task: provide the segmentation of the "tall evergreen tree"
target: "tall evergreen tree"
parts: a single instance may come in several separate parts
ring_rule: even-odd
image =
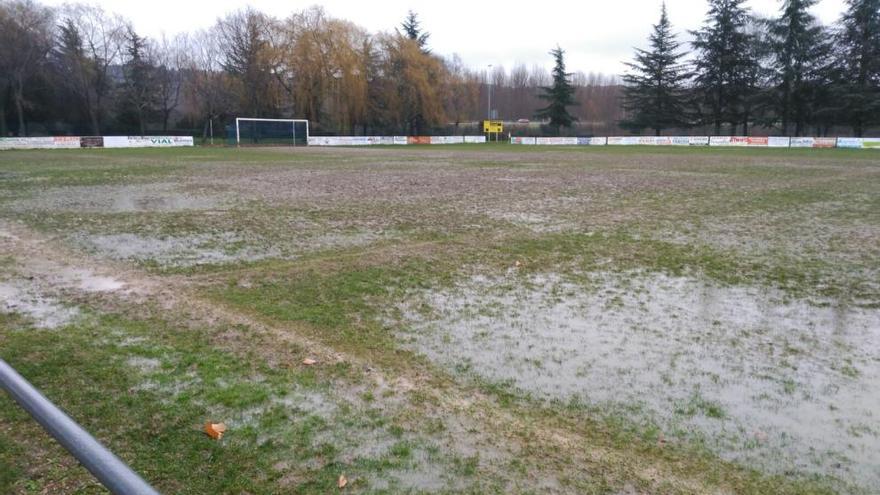
[[[404,35],[408,38],[417,42],[418,46],[422,49],[423,52],[428,53],[427,42],[430,37],[430,33],[422,31],[421,24],[418,18],[418,14],[411,10],[407,12],[407,17],[401,25]]]
[[[771,93],[774,112],[780,122],[783,135],[788,135],[792,123],[794,135],[801,136],[815,109],[824,71],[827,65],[830,46],[826,40],[825,30],[808,11],[818,0],[784,0],[780,18],[768,22],[768,32],[773,53],[774,89]]]
[[[739,119],[745,136],[749,134],[750,125],[753,120],[760,121],[766,125],[773,125],[776,121],[775,116],[771,117],[768,115],[774,115],[773,104],[767,104],[768,93],[772,93],[773,76],[772,65],[773,56],[772,49],[766,35],[767,21],[751,17],[746,26],[747,41],[747,58],[750,62],[739,76],[737,80],[743,89],[743,97],[740,103]]]
[[[549,102],[547,107],[539,110],[535,115],[539,118],[549,118],[549,125],[558,136],[562,127],[570,127],[578,120],[568,112],[568,107],[577,105],[574,95],[576,91],[570,81],[571,73],[566,72],[566,67],[564,59],[564,51],[558,46],[549,53],[554,57],[555,64],[552,74],[553,86],[542,88],[543,94],[539,95],[540,98]]]
[[[224,39],[223,48],[223,67],[240,84],[241,110],[253,116],[272,116],[277,114],[277,108],[273,100],[273,82],[275,78],[268,54],[271,50],[269,33],[272,20],[263,13],[249,7],[243,10],[228,15],[218,23],[220,32]]]
[[[69,17],[59,27],[58,43],[53,53],[53,57],[59,80],[70,97],[67,102],[75,101],[79,104],[70,107],[79,106],[84,120],[89,123],[89,131],[96,135],[100,134],[99,122],[100,118],[100,112],[92,89],[97,78],[97,63],[86,54],[84,39],[79,28]],[[73,113],[68,110],[68,115]]]
[[[149,114],[153,111],[155,104],[154,68],[147,52],[147,40],[136,33],[133,29],[129,28],[127,35],[127,44],[126,48],[127,58],[123,66],[124,85],[123,90],[123,117],[127,112],[136,121],[141,135],[146,133],[145,124]]]
[[[835,100],[839,102],[838,109],[843,120],[851,125],[856,136],[862,136],[866,127],[880,122],[880,0],[847,0],[847,9],[841,20],[841,26],[836,38],[836,52],[835,71],[837,82],[834,91]]]
[[[675,38],[668,18],[666,6],[664,1],[660,19],[649,38],[650,50],[636,49],[635,62],[626,64],[632,71],[623,76],[623,80],[626,85],[623,94],[623,104],[630,116],[621,125],[635,130],[653,129],[658,137],[665,128],[687,126],[684,103],[685,83],[689,76],[684,65],[680,61],[684,54],[678,51],[680,44]]]
[[[700,30],[690,32],[695,38],[691,45],[698,53],[694,65],[697,102],[699,112],[709,114],[702,120],[714,126],[714,134],[720,134],[723,123],[731,123],[734,132],[737,124],[743,122],[744,104],[754,91],[751,82],[754,76],[757,61],[752,58],[752,37],[746,29],[752,17],[743,5],[746,0],[709,0],[710,7],[704,25]]]

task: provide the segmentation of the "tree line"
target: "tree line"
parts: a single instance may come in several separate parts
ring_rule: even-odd
[[[860,135],[879,122],[880,0],[848,0],[846,14],[833,26],[822,26],[807,12],[816,0],[785,0],[778,19],[758,19],[742,6],[743,0],[710,0],[705,25],[692,33],[692,58],[688,58],[673,32],[665,8],[645,50],[638,50],[624,77],[566,72],[561,47],[551,53],[557,65],[551,73],[539,66],[467,68],[457,56],[445,57],[431,50],[430,36],[415,13],[410,12],[393,32],[371,33],[351,22],[329,16],[316,6],[279,19],[249,7],[223,16],[209,29],[158,38],[143,37],[128,20],[91,5],[69,4],[54,9],[32,0],[0,0],[0,135],[59,134],[140,134],[182,132],[206,136],[211,126],[222,126],[236,116],[309,119],[314,133],[355,134],[421,134],[477,131],[472,124],[490,115],[509,120],[536,118],[550,123],[540,129],[522,126],[521,132],[612,134],[624,129],[633,132],[748,132],[753,125],[778,134],[827,133],[836,127],[849,126]]]
[[[0,135],[58,134],[165,133],[171,130],[207,135],[210,126],[227,123],[236,116],[309,119],[313,132],[345,134],[418,134],[465,131],[454,128],[489,115],[482,105],[491,90],[496,114],[529,118],[534,112],[537,89],[549,80],[544,68],[517,66],[509,73],[499,66],[492,71],[468,69],[457,56],[445,58],[429,49],[430,35],[412,11],[392,33],[370,33],[351,22],[329,16],[318,6],[279,19],[249,7],[222,17],[209,29],[154,40],[137,33],[129,21],[91,5],[71,4],[52,9],[32,0],[0,0]],[[618,87],[603,76],[579,74],[580,101],[604,121],[615,122],[620,110],[617,101]]]
[[[776,18],[757,18],[744,7],[744,0],[709,0],[709,7],[703,27],[691,33],[691,61],[674,34],[664,3],[659,21],[653,28],[647,49],[638,49],[624,78],[623,106],[627,114],[620,125],[636,132],[649,130],[658,135],[667,130],[703,127],[716,136],[725,132],[748,135],[752,126],[783,135],[801,136],[807,134],[826,135],[834,129],[849,128],[855,136],[861,136],[872,126],[880,125],[880,0],[847,0],[845,12],[834,26],[822,26],[809,10],[818,0],[784,0]]]

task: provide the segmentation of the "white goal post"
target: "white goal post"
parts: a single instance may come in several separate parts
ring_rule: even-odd
[[[255,144],[297,145],[297,138],[307,145],[309,136],[309,121],[302,119],[278,119],[256,118],[235,118],[235,132],[236,146],[241,146],[243,134],[246,140],[250,138]],[[296,131],[298,126],[300,130]]]

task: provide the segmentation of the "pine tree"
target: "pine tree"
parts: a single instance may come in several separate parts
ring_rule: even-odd
[[[691,45],[698,53],[694,64],[696,76],[695,81],[698,109],[708,113],[705,122],[714,125],[714,134],[720,134],[723,123],[730,123],[735,128],[737,124],[744,121],[746,101],[752,96],[754,86],[752,81],[756,72],[757,61],[752,57],[752,37],[746,29],[750,20],[750,14],[743,6],[744,0],[709,0],[710,6],[705,24],[700,30],[690,32],[695,38]]]
[[[815,4],[817,0],[785,0],[780,17],[768,23],[770,40],[773,54],[774,90],[770,92],[772,98],[771,102],[777,118],[781,120],[782,135],[789,135],[790,124],[794,124],[794,135],[799,136],[804,132],[812,113],[816,108],[817,99],[831,46],[826,42],[825,30],[807,10]]]
[[[100,121],[102,112],[96,100],[95,89],[99,80],[97,62],[88,55],[82,33],[72,19],[66,19],[59,27],[59,42],[53,54],[61,84],[71,93],[72,99],[77,100],[85,118],[89,123],[89,131],[94,135],[101,135]]]
[[[654,32],[649,36],[650,50],[636,49],[635,62],[626,64],[632,71],[623,76],[625,86],[623,96],[624,100],[623,107],[631,114],[621,125],[634,130],[653,129],[658,137],[665,128],[687,126],[684,104],[684,85],[689,77],[684,65],[679,60],[685,55],[679,52],[680,43],[676,41],[667,14],[666,6],[664,1],[659,23],[654,26]]]
[[[833,92],[839,113],[844,121],[851,125],[856,136],[862,136],[866,127],[880,122],[880,0],[847,0],[848,7],[841,20],[841,27],[836,40],[836,58],[834,70],[837,81]]]
[[[431,52],[426,48],[430,33],[422,32],[420,20],[418,20],[418,16],[414,11],[410,10],[401,26],[403,30],[403,34],[408,38],[416,42],[425,54]]]
[[[148,116],[152,111],[155,105],[154,78],[154,67],[148,58],[147,49],[147,40],[139,35],[131,29],[128,30],[126,51],[128,58],[123,66],[124,84],[123,90],[125,109],[129,111],[137,122],[141,136],[145,134],[145,123]]]
[[[766,104],[768,91],[772,93],[772,87],[773,72],[771,67],[773,56],[771,44],[767,40],[766,32],[767,22],[750,16],[745,28],[747,42],[746,57],[747,63],[736,80],[742,89],[742,96],[739,107],[739,120],[742,125],[744,135],[749,135],[750,124],[752,120],[761,121],[765,126],[772,125],[777,121],[772,110],[773,104]],[[766,117],[769,113],[772,117]]]
[[[556,136],[562,127],[570,127],[578,120],[568,112],[567,107],[577,105],[574,96],[575,90],[570,81],[571,73],[567,73],[564,58],[564,51],[558,46],[549,53],[554,57],[555,65],[552,72],[553,86],[541,88],[544,94],[538,95],[538,97],[549,102],[548,106],[538,111],[535,116],[542,119],[549,118],[549,126],[554,129]]]

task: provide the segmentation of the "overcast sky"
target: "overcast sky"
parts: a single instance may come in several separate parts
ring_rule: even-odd
[[[566,50],[569,69],[617,74],[623,71],[622,62],[631,58],[632,48],[644,46],[651,27],[659,18],[661,0],[506,1],[500,2],[465,0],[427,1],[405,0],[324,0],[320,2],[291,0],[94,0],[84,2],[98,4],[131,20],[139,32],[153,36],[194,30],[211,26],[220,15],[249,5],[280,18],[312,5],[322,5],[329,14],[352,21],[372,32],[394,30],[410,8],[419,14],[425,29],[431,33],[430,46],[439,55],[459,54],[467,66],[475,68],[501,64],[509,69],[516,62],[550,66],[548,51],[558,43]],[[688,40],[687,30],[697,28],[705,17],[706,0],[666,0],[670,18],[681,40]],[[844,8],[844,0],[820,0],[813,11],[826,25],[835,22]],[[782,0],[750,0],[746,4],[761,15],[776,15]],[[64,1],[44,0],[49,5],[60,5]]]

